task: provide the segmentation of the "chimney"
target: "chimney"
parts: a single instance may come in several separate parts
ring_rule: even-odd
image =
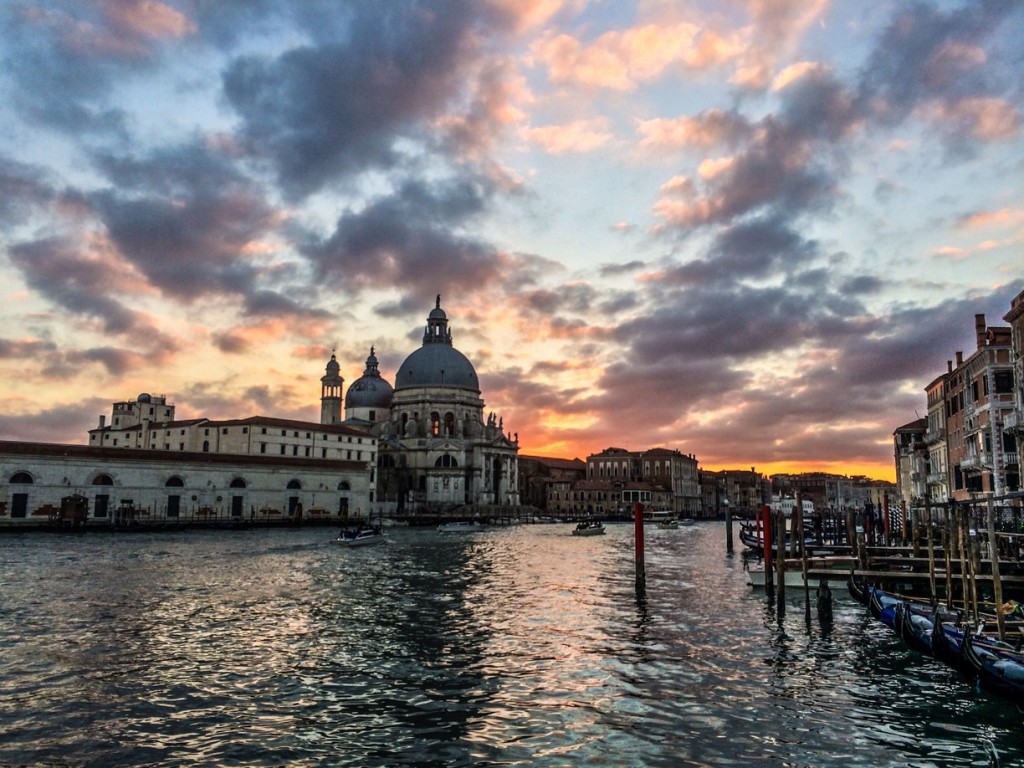
[[[952,373],[953,368],[953,364],[952,360],[947,360],[947,373]]]
[[[100,415],[99,418],[99,429],[103,429],[105,425],[105,415]]]
[[[976,343],[977,349],[982,349],[985,345],[987,327],[984,314],[975,314],[975,321]]]
[[[956,351],[956,366],[959,367],[963,364],[963,351]]]

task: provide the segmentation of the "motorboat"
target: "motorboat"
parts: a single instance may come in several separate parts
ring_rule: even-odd
[[[679,520],[674,519],[658,522],[658,529],[678,529],[680,526]]]
[[[582,521],[576,525],[572,532],[572,535],[579,536],[592,536],[605,534],[604,524],[599,521]]]
[[[456,521],[439,525],[437,530],[441,532],[456,533],[481,531],[485,529],[485,525],[476,521]]]
[[[382,528],[378,527],[371,527],[367,526],[354,531],[344,531],[337,537],[337,542],[344,546],[349,547],[364,546],[383,543],[388,539]]]

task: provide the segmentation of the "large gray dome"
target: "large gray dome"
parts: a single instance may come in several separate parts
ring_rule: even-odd
[[[479,393],[479,382],[474,367],[464,355],[453,347],[443,344],[427,344],[414,352],[403,362],[396,375],[395,391],[415,387],[446,387],[464,389]]]
[[[395,391],[415,387],[442,387],[464,389],[479,394],[479,383],[477,375],[471,363],[463,354],[453,347],[446,314],[440,305],[440,296],[438,294],[435,307],[428,316],[422,347],[411,354],[403,363],[396,374]]]
[[[378,361],[371,346],[370,354],[366,361],[366,366],[363,376],[352,383],[347,390],[345,401],[345,409],[364,408],[390,408],[393,394],[393,387],[379,374]]]

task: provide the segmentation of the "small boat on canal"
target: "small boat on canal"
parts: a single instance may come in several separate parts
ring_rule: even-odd
[[[383,530],[379,527],[366,526],[354,531],[344,531],[337,537],[337,542],[346,547],[356,547],[365,546],[383,543],[387,541],[387,537]]]
[[[472,521],[456,521],[445,523],[438,526],[437,530],[441,532],[452,533],[463,533],[480,531],[485,530],[486,526],[480,522]]]
[[[582,521],[576,525],[572,532],[573,536],[592,536],[605,534],[604,524],[599,521]]]

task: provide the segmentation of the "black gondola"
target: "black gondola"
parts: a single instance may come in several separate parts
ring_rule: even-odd
[[[963,656],[975,671],[981,688],[1020,705],[1024,705],[1024,656],[1005,643],[997,642],[976,642],[969,631],[964,634],[961,648]]]

